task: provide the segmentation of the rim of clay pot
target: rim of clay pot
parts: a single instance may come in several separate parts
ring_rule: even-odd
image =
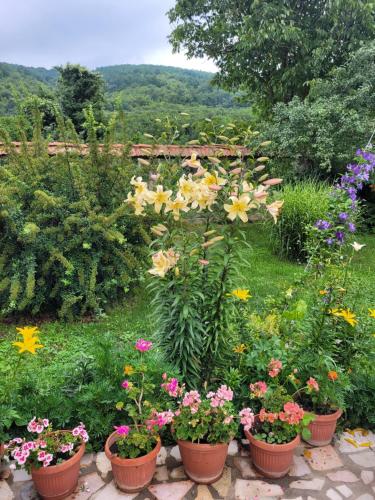
[[[327,422],[337,420],[341,417],[343,412],[341,409],[337,409],[335,412],[327,415],[321,415],[314,413],[313,414],[315,417],[314,421],[311,422],[312,425],[318,421],[323,421]]]
[[[230,446],[229,445],[229,443],[203,443],[205,444],[200,443],[196,443],[191,441],[183,440],[177,440],[177,444],[181,444],[186,447],[191,448],[195,448],[199,447],[201,451],[209,451],[213,449],[214,448],[222,447],[222,448]]]
[[[33,467],[31,471],[32,475],[46,475],[53,474],[57,472],[60,472],[70,467],[74,461],[74,463],[81,460],[85,450],[85,444],[83,441],[74,455],[65,460],[62,463],[46,467],[42,467],[38,469],[34,468]],[[58,432],[72,432],[70,431],[55,431]]]
[[[250,443],[256,445],[262,449],[268,450],[271,448],[276,449],[279,451],[288,451],[294,448],[299,445],[301,440],[299,434],[291,441],[287,443],[280,444],[274,443],[276,444],[271,444],[261,440],[256,439],[250,432],[245,430],[245,434]]]
[[[110,450],[110,448],[121,436],[118,435],[117,431],[114,431],[107,439],[105,445],[105,453],[108,459],[115,464],[121,465],[125,464],[131,466],[138,466],[143,464],[149,462],[149,460],[157,456],[161,448],[161,442],[160,437],[157,438],[158,440],[153,450],[147,454],[140,457],[134,458],[120,458],[117,454],[113,454]]]

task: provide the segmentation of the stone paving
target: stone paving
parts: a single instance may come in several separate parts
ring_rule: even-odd
[[[152,484],[138,494],[126,494],[118,490],[113,481],[110,463],[103,452],[85,455],[81,464],[81,474],[76,492],[68,500],[208,500],[217,499],[240,500],[270,500],[274,499],[295,500],[316,500],[320,499],[341,500],[346,499],[375,500],[375,434],[361,430],[344,432],[332,445],[319,448],[303,445],[297,448],[292,469],[286,477],[278,480],[266,479],[254,469],[250,460],[247,441],[231,441],[229,449],[229,453],[223,475],[217,482],[209,486],[197,485],[186,477],[177,446],[161,449],[158,459],[156,472]],[[0,482],[0,500],[34,500],[38,498],[29,477],[24,471],[15,471],[3,470],[3,478]]]

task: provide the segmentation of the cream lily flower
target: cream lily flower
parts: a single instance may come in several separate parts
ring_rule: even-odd
[[[152,256],[153,266],[153,268],[148,271],[150,274],[155,275],[163,278],[170,268],[170,264],[169,260],[163,251],[159,251]]]
[[[250,197],[246,194],[242,194],[239,198],[235,196],[231,196],[230,199],[233,203],[231,205],[227,204],[224,204],[224,210],[228,212],[228,218],[233,221],[238,217],[244,222],[248,222],[248,216],[246,212],[250,209]]]
[[[133,207],[135,211],[135,215],[145,215],[144,212],[145,203],[142,198],[137,197],[139,196],[133,195],[129,192],[125,201],[124,202],[129,204]]]
[[[360,251],[364,246],[366,246],[365,244],[361,244],[356,242],[352,243],[351,245],[356,252]]]
[[[182,163],[182,166],[188,166],[192,168],[201,168],[201,165],[200,160],[197,160],[197,154],[195,153],[194,152],[191,156],[191,158],[186,160]]]
[[[174,218],[175,221],[178,221],[180,217],[180,211],[187,212],[189,211],[188,202],[187,200],[182,197],[180,193],[177,193],[175,200],[170,200],[166,203],[165,212],[166,213],[170,211],[172,211]]]
[[[223,178],[220,178],[217,172],[206,172],[203,179],[202,180],[202,184],[204,184],[208,186],[213,185],[222,186],[226,184],[227,180]]]
[[[190,173],[187,178],[184,174],[178,181],[179,185],[179,189],[178,194],[179,192],[182,196],[184,198],[188,201],[195,197],[194,196],[194,195],[197,189],[197,185],[196,184],[192,179],[192,177]]]
[[[195,210],[198,206],[200,211],[207,208],[211,211],[211,207],[215,202],[217,196],[217,192],[209,190],[207,186],[202,184],[198,185],[198,189],[192,202],[191,207]]]
[[[149,191],[147,187],[147,183],[142,180],[142,177],[137,177],[136,179],[134,175],[129,183],[134,186],[135,186],[135,194],[140,200],[140,201],[146,198]]]
[[[266,205],[268,211],[271,215],[273,217],[275,224],[277,223],[277,219],[281,209],[284,203],[284,201],[279,200],[274,202],[269,205]]]
[[[160,213],[162,206],[162,205],[167,203],[172,193],[172,190],[164,191],[162,185],[158,185],[156,191],[149,191],[147,195],[147,199],[148,203],[153,204],[156,213]]]

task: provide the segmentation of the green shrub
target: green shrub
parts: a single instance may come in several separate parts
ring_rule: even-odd
[[[328,206],[328,199],[329,187],[323,184],[313,181],[304,181],[294,185],[288,184],[284,186],[280,197],[285,201],[277,225],[272,225],[271,236],[271,240],[274,251],[281,257],[293,260],[305,261],[306,257],[306,252],[305,247],[307,236],[307,226],[314,223],[326,213]]]
[[[32,149],[23,148],[22,154],[13,153],[9,143],[9,157],[0,170],[0,315],[35,314],[58,311],[59,317],[70,318],[88,313],[99,313],[109,304],[121,299],[138,277],[143,257],[144,240],[148,242],[146,230],[148,226],[147,219],[139,220],[130,214],[124,201],[135,166],[126,147],[122,156],[117,157],[109,152],[115,126],[113,120],[106,132],[105,147],[100,152],[95,139],[95,123],[89,111],[86,116],[89,140],[89,154],[82,158],[77,152],[67,152],[49,158],[45,144],[41,139],[40,116],[34,131],[34,141]],[[74,133],[59,120],[60,134],[61,139],[74,137]],[[7,134],[3,134],[3,140],[8,141]]]

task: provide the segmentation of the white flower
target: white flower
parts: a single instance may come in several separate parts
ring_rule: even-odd
[[[356,252],[360,251],[364,246],[366,246],[365,244],[361,244],[356,242],[352,243],[351,245]]]

